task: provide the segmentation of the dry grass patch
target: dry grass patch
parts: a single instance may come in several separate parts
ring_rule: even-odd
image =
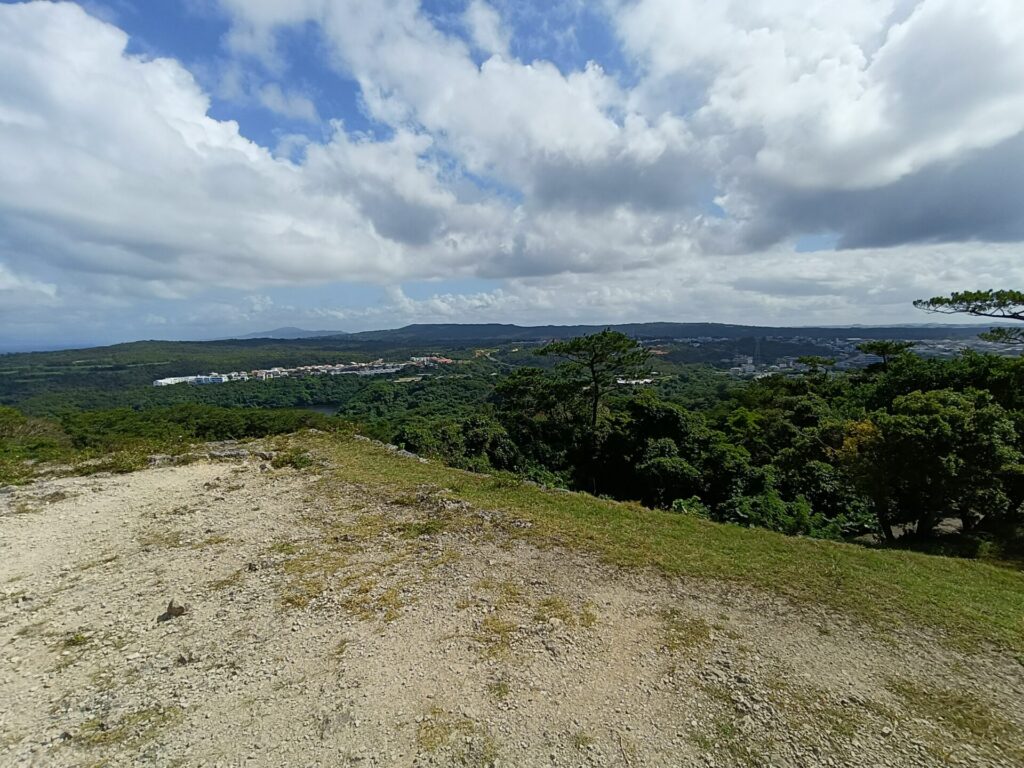
[[[667,608],[661,612],[662,626],[662,645],[667,651],[672,652],[701,648],[709,644],[711,640],[711,626],[704,618],[687,616],[677,608]]]
[[[506,655],[511,651],[512,640],[517,628],[515,624],[495,613],[490,613],[482,619],[472,638],[482,645],[484,655],[489,658],[494,658]]]
[[[496,741],[485,728],[467,717],[448,712],[435,706],[419,724],[416,736],[416,746],[421,752],[437,753],[443,750],[450,750],[450,760],[447,764],[469,766],[492,766],[498,758],[498,746]]]
[[[946,761],[956,754],[963,754],[962,744],[969,744],[978,752],[994,760],[1008,760],[1011,764],[1024,765],[1024,731],[977,694],[965,689],[954,689],[918,682],[907,678],[897,677],[889,680],[886,687],[915,718],[930,725],[928,750],[936,760]]]
[[[139,534],[138,541],[142,549],[171,549],[184,547],[188,543],[183,532],[179,530],[171,529],[151,528]]]
[[[74,740],[81,745],[90,748],[117,747],[121,749],[137,749],[157,736],[159,732],[180,722],[183,718],[181,710],[176,707],[145,708],[126,714],[113,723],[103,718],[95,718],[83,724]]]

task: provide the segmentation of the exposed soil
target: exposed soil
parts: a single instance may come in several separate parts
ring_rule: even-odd
[[[405,498],[347,484],[327,470],[275,469],[240,452],[238,457],[120,475],[48,480],[0,493],[0,765],[418,766],[423,765],[579,766],[1018,766],[1024,764],[1024,667],[1008,653],[960,653],[917,631],[883,636],[869,627],[748,590],[611,568],[582,553],[538,548],[506,534],[520,523],[498,512],[474,510],[433,488]]]

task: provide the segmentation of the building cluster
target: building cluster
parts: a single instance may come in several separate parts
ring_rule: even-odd
[[[311,365],[290,368],[278,367],[248,371],[236,371],[223,374],[214,372],[205,374],[157,379],[152,384],[157,387],[181,384],[204,385],[253,380],[262,381],[281,378],[302,378],[311,376],[336,375],[378,376],[396,373],[407,367],[429,367],[456,363],[452,359],[438,356],[412,357],[407,362],[386,362],[382,359],[367,363],[352,362],[348,363]]]

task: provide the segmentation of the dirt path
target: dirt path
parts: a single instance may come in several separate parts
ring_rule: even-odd
[[[123,476],[54,480],[0,492],[0,765],[418,766],[423,765],[578,766],[1014,766],[1024,764],[1024,666],[1003,654],[962,655],[915,633],[885,638],[837,617],[800,610],[764,594],[608,568],[580,554],[538,549],[502,534],[517,522],[452,501],[436,489],[411,498],[392,498],[324,476],[242,460],[156,469]],[[187,612],[158,622],[172,597]]]

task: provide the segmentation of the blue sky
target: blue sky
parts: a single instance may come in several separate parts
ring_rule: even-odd
[[[1017,255],[1024,233],[1018,202],[1024,194],[1024,20],[1003,0],[966,5],[953,0],[782,0],[764,8],[736,0],[625,0],[530,2],[507,0],[93,0],[80,2],[0,2],[0,166],[0,347],[112,341],[141,337],[208,338],[285,325],[352,330],[417,322],[589,322],[687,320],[784,324],[915,322],[912,299],[968,288],[1021,285],[1024,271]]]

